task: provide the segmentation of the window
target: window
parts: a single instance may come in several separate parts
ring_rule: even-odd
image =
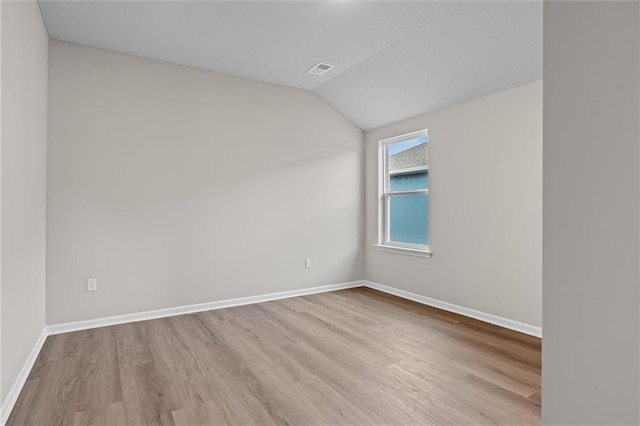
[[[380,168],[381,172],[380,193],[380,210],[379,243],[375,246],[380,249],[424,256],[430,255],[429,246],[429,195],[428,134],[427,129],[412,133],[380,141]]]

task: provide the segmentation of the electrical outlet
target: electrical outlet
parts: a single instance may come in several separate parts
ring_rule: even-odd
[[[87,291],[97,291],[97,279],[93,278],[87,280]]]
[[[312,259],[309,258],[305,259],[305,269],[311,269],[311,260]]]

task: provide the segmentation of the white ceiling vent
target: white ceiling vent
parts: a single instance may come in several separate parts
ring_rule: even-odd
[[[310,68],[307,72],[311,74],[319,75],[323,75],[334,67],[335,66],[324,63],[317,63],[317,64]]]

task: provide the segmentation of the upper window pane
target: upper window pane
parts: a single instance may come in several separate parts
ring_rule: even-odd
[[[415,138],[387,144],[389,181],[388,185],[389,191],[402,191],[411,190],[428,189],[428,158],[427,147],[428,137],[426,135]]]

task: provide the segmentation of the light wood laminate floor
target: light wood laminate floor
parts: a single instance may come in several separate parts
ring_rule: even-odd
[[[365,288],[359,288],[63,334],[48,337],[9,419],[8,425],[125,425],[284,424],[295,425],[382,424],[511,424],[540,424],[541,340]]]

